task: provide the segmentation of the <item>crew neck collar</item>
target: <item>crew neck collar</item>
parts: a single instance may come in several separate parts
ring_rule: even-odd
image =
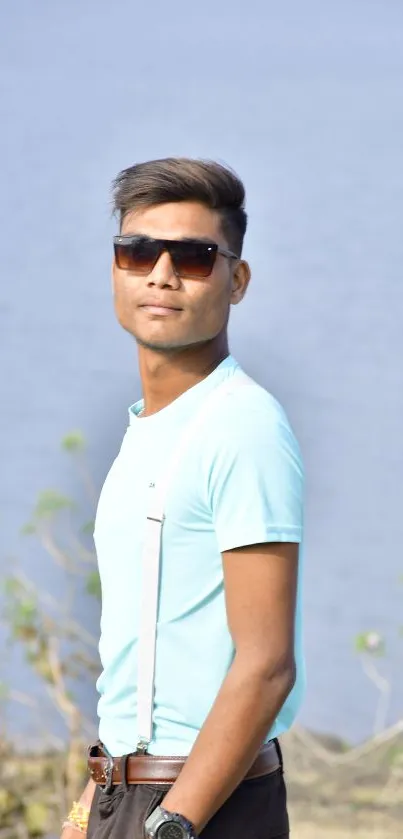
[[[139,416],[144,408],[144,399],[139,400],[129,407],[129,415],[130,425],[138,427],[153,423],[163,419],[179,408],[183,407],[194,398],[202,396],[204,392],[208,392],[214,384],[215,380],[219,380],[226,371],[234,370],[238,365],[236,361],[230,353],[209,375],[186,390],[165,407],[150,416],[143,417]]]

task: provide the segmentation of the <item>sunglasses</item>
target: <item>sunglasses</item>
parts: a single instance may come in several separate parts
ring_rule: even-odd
[[[121,269],[129,271],[142,276],[147,276],[152,272],[158,260],[163,252],[168,251],[175,274],[180,277],[195,278],[205,278],[211,275],[218,253],[229,259],[240,259],[236,254],[219,246],[215,243],[210,243],[197,240],[176,240],[154,239],[137,235],[115,236],[113,240],[116,265]]]

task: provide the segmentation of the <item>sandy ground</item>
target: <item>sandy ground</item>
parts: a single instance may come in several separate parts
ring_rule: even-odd
[[[297,827],[290,832],[291,839],[402,839],[403,831],[403,826],[399,831],[391,833],[381,828],[364,828],[361,830],[340,830],[336,828],[318,828],[316,825],[309,826]]]
[[[371,817],[365,817],[365,824],[363,819],[362,824],[349,827],[342,826],[338,827],[332,824],[324,824],[322,820],[318,821],[315,817],[311,823],[306,821],[301,823],[293,812],[292,805],[290,809],[291,833],[291,839],[402,839],[403,835],[403,822],[400,826],[395,820],[392,821],[382,816],[378,818]]]

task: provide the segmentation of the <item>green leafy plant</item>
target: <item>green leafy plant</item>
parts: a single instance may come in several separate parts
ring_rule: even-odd
[[[81,523],[79,509],[74,501],[57,490],[48,489],[40,493],[33,508],[31,517],[21,530],[25,536],[36,539],[38,547],[44,554],[44,558],[59,569],[57,579],[60,592],[55,596],[48,590],[48,586],[35,582],[14,562],[14,571],[3,581],[4,599],[3,620],[6,624],[9,643],[19,645],[23,650],[26,663],[37,675],[43,688],[44,704],[40,709],[42,716],[48,700],[62,718],[67,730],[65,756],[62,810],[76,795],[82,777],[84,746],[94,734],[94,724],[85,717],[76,696],[77,684],[93,684],[99,669],[97,641],[77,617],[77,601],[82,596],[91,595],[99,599],[100,586],[93,547],[88,544],[92,526],[91,522]],[[88,468],[85,439],[80,432],[74,431],[62,440],[62,450],[72,458],[86,493],[88,503],[93,514],[97,494]],[[17,701],[35,709],[35,700],[30,696],[2,685],[2,701]],[[34,834],[42,818],[42,810],[31,803],[29,820]]]

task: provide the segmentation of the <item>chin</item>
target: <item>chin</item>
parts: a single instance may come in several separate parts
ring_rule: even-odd
[[[200,338],[191,340],[183,337],[181,338],[173,338],[165,337],[158,338],[155,336],[146,336],[132,333],[138,345],[143,348],[162,353],[177,353],[204,345],[209,343],[212,339]]]
[[[168,336],[146,335],[131,331],[131,333],[139,347],[159,352],[157,351],[164,352],[178,350],[182,349],[186,344],[180,338],[178,339]]]
[[[197,336],[158,334],[156,329],[154,334],[144,334],[144,329],[137,329],[131,324],[119,321],[122,328],[132,336],[139,347],[150,350],[154,352],[167,353],[174,353],[183,351],[210,343],[216,336]]]

